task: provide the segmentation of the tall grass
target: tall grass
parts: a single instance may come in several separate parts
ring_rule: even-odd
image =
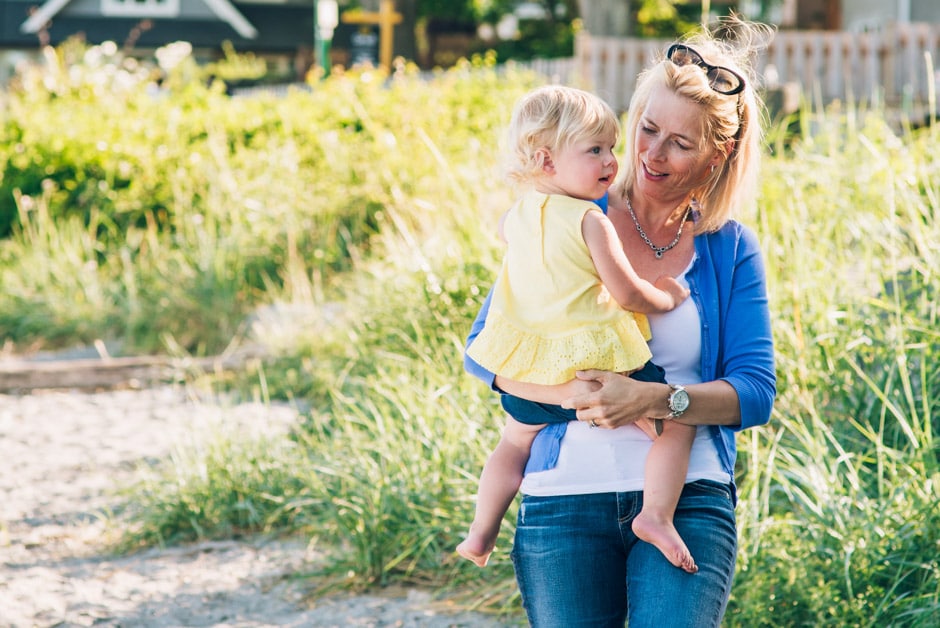
[[[940,512],[935,495],[940,478],[933,417],[940,395],[940,375],[936,304],[938,248],[930,242],[938,236],[937,159],[930,145],[936,138],[936,128],[898,138],[878,112],[817,113],[815,133],[800,140],[789,153],[769,160],[758,220],[768,258],[774,308],[780,390],[772,425],[743,437],[740,568],[729,614],[729,625],[934,625],[940,617],[937,553]]]
[[[289,399],[303,410],[303,419],[288,436],[246,442],[224,439],[202,449],[181,451],[141,478],[127,511],[130,546],[261,531],[304,534],[332,554],[320,577],[345,588],[415,583],[463,593],[465,602],[519,620],[520,612],[507,554],[513,530],[513,513],[508,514],[492,565],[483,571],[456,559],[452,550],[471,518],[479,469],[498,437],[502,414],[491,392],[461,371],[462,342],[499,262],[494,222],[511,197],[494,171],[498,136],[513,100],[538,79],[499,73],[481,61],[426,80],[351,73],[281,97],[227,98],[220,89],[182,81],[160,98],[127,98],[158,123],[107,131],[124,140],[121,151],[86,156],[90,139],[75,131],[75,143],[49,155],[72,165],[52,169],[10,197],[17,210],[10,236],[0,242],[0,272],[7,298],[0,300],[0,335],[12,341],[66,344],[109,334],[133,347],[211,352],[236,339],[264,345],[269,357],[235,376],[197,382],[254,398]],[[759,205],[741,219],[757,229],[766,255],[778,359],[779,395],[771,424],[739,436],[739,563],[727,625],[931,626],[940,620],[937,419],[940,367],[937,317],[940,183],[936,128],[894,132],[881,111],[833,110],[803,112],[801,133],[768,154]],[[0,152],[31,155],[32,147],[17,148],[23,136],[52,140],[40,116],[87,92],[45,99],[38,87],[9,95],[24,116],[7,121]],[[38,155],[7,167],[13,174],[37,173]],[[84,193],[72,197],[68,169],[80,170]]]

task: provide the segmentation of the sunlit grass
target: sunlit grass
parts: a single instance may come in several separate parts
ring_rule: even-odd
[[[482,64],[457,68],[432,80],[350,75],[286,95],[234,99],[196,85],[156,100],[125,99],[160,123],[108,130],[111,152],[88,156],[78,149],[92,144],[79,128],[57,153],[17,145],[23,136],[50,147],[55,130],[43,125],[74,103],[25,96],[0,145],[12,159],[4,184],[19,180],[16,228],[0,245],[0,336],[20,346],[120,339],[133,350],[214,353],[238,343],[259,345],[267,353],[240,372],[196,381],[248,399],[287,399],[301,409],[303,420],[288,434],[255,440],[230,437],[177,453],[142,477],[127,508],[128,546],[263,532],[303,534],[331,555],[319,576],[333,586],[352,588],[415,583],[441,589],[478,608],[521,617],[508,556],[514,516],[508,515],[492,564],[481,572],[451,551],[471,519],[478,472],[498,437],[502,416],[493,393],[462,371],[462,342],[500,261],[494,224],[511,196],[496,172],[498,136],[514,100],[536,77],[503,76]],[[842,109],[802,112],[800,134],[782,136],[766,161],[760,201],[742,220],[757,229],[766,258],[778,362],[779,394],[771,424],[739,436],[739,561],[727,622],[728,626],[933,626],[940,621],[937,413],[940,381],[937,269],[940,265],[940,160],[937,129],[892,130],[883,112]],[[52,155],[69,167],[38,169]]]
[[[878,113],[866,113],[861,119],[830,112],[820,118],[816,136],[798,142],[787,155],[769,160],[758,219],[768,263],[775,316],[780,390],[772,425],[742,437],[739,573],[729,613],[729,625],[915,625],[933,625],[940,617],[937,554],[939,510],[934,496],[940,481],[933,415],[940,397],[936,293],[938,214],[936,200],[938,163],[930,145],[937,135],[931,128],[912,136],[895,136]]]

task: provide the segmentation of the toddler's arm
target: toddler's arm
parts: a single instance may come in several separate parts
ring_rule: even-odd
[[[582,223],[582,234],[590,252],[596,269],[602,282],[619,305],[629,311],[647,314],[664,312],[672,310],[688,296],[688,291],[672,277],[664,276],[657,279],[655,285],[639,276],[630,263],[623,251],[622,244],[613,225],[605,215],[596,211],[588,211],[584,216]]]

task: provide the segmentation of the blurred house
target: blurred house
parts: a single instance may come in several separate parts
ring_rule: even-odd
[[[940,85],[940,0],[743,0],[735,3],[742,14],[776,25],[779,30],[756,61],[755,71],[763,80],[763,87],[773,90],[784,88],[796,96],[777,108],[786,113],[793,109],[801,97],[815,103],[849,102],[888,107],[916,120],[939,112],[929,111]],[[625,110],[631,97],[635,76],[665,50],[672,38],[654,39],[610,35],[610,21],[599,20],[596,16],[586,16],[585,27],[576,40],[576,72],[585,86],[601,95],[618,110]],[[580,4],[582,11],[607,11],[603,14],[612,18],[615,0],[584,1]],[[600,33],[591,30],[594,23],[599,23]]]
[[[220,56],[223,42],[229,42],[237,52],[249,52],[289,68],[293,66],[299,75],[314,62],[314,51],[316,47],[314,19],[316,0],[0,0],[0,51],[16,54],[34,52],[44,45],[57,45],[72,37],[79,36],[90,44],[112,41],[123,47],[141,52],[148,52],[175,41],[191,42],[197,58],[207,59]],[[397,0],[395,9],[404,16],[401,26],[395,30],[394,52],[413,59],[415,10],[417,0]],[[341,63],[353,35],[362,30],[361,26],[340,24],[334,35],[333,45]],[[378,0],[365,0],[361,4],[365,10],[378,8]]]
[[[841,30],[853,32],[876,30],[893,23],[940,23],[940,3],[935,0],[781,0],[774,11],[776,19],[772,20],[782,28],[805,30]]]
[[[109,41],[147,48],[154,48],[179,40],[189,41],[195,48],[218,49],[223,41],[229,41],[238,49],[252,49],[261,52],[290,52],[303,44],[313,46],[313,3],[308,0],[0,0],[0,48],[22,48],[45,44],[57,45],[66,39],[79,34],[87,41],[94,44]]]

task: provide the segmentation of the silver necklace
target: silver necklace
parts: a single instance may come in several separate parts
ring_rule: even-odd
[[[632,219],[638,233],[642,239],[654,252],[656,258],[661,259],[664,253],[670,250],[676,246],[680,240],[683,231],[684,225],[688,218],[691,211],[691,206],[688,207],[680,223],[678,230],[674,239],[667,246],[657,247],[653,243],[642,228],[634,211],[628,197],[624,195],[628,211]]]

